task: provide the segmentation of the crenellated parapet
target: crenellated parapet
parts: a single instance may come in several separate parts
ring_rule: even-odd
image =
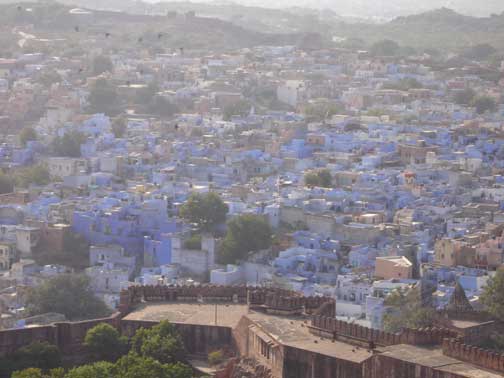
[[[473,364],[484,368],[504,373],[504,354],[481,348],[472,345],[466,344],[459,340],[452,338],[447,338],[443,340],[442,346],[443,354],[447,356]]]
[[[335,318],[331,316],[327,316],[315,314],[312,318],[310,329],[313,333],[336,339],[343,339],[345,340],[384,346],[401,344],[422,345],[440,345],[446,337],[457,337],[453,331],[446,329],[433,327],[417,329],[405,329],[400,333],[391,333],[369,328],[353,323],[349,323]]]
[[[324,311],[331,311],[330,307],[334,307],[334,299],[327,297],[305,297],[297,292],[282,289],[255,287],[248,287],[244,285],[230,286],[207,285],[189,286],[132,286],[121,292],[119,310],[124,315],[137,305],[143,302],[174,302],[178,301],[191,302],[230,302],[247,304],[252,308],[278,314],[286,314],[303,313],[312,314],[319,310],[322,305],[329,304]]]

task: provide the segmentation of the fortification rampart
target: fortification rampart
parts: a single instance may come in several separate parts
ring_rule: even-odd
[[[399,333],[390,333],[339,320],[333,317],[320,315],[313,315],[310,329],[312,333],[336,339],[342,339],[350,342],[353,340],[383,346],[400,344],[423,345],[440,345],[445,338],[457,337],[453,331],[441,328],[406,329]]]
[[[469,345],[455,339],[444,339],[442,345],[443,354],[447,356],[473,364],[484,368],[504,373],[504,354],[498,353],[480,348],[476,346]]]
[[[36,341],[46,341],[57,346],[63,351],[70,353],[80,347],[88,330],[101,323],[107,323],[119,329],[120,325],[120,313],[114,313],[111,317],[77,322],[60,322],[45,326],[39,326],[21,329],[12,329],[0,331],[0,356],[7,355],[24,346]]]

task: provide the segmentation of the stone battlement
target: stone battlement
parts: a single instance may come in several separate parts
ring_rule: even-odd
[[[406,329],[399,333],[395,334],[373,329],[339,320],[333,317],[317,315],[313,315],[310,328],[312,333],[337,339],[342,339],[350,342],[353,340],[357,342],[372,343],[379,346],[385,346],[401,344],[422,345],[440,345],[446,337],[456,337],[456,334],[451,330],[440,328]]]
[[[504,354],[500,354],[492,351],[483,349],[476,346],[466,344],[456,339],[444,339],[442,345],[443,354],[447,356],[473,364],[484,368],[504,373]]]
[[[143,302],[174,302],[178,301],[193,302],[201,301],[208,302],[231,302],[249,304],[251,308],[260,309],[271,312],[286,313],[300,313],[304,311],[309,314],[316,312],[323,304],[330,303],[334,308],[334,299],[326,297],[304,297],[299,293],[287,290],[255,287],[248,287],[244,285],[233,286],[201,285],[199,286],[132,286],[121,292],[119,310],[123,315],[127,314],[137,305]]]
[[[0,356],[5,356],[24,346],[37,341],[43,342],[44,341],[55,345],[62,350],[69,352],[77,348],[78,349],[83,341],[88,330],[101,323],[106,323],[111,325],[118,329],[120,328],[120,313],[117,313],[107,318],[75,322],[59,322],[50,325],[19,329],[12,329],[0,331]]]

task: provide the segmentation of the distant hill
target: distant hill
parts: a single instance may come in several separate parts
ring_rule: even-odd
[[[76,6],[64,5],[55,2],[47,3],[37,2],[0,5],[0,23],[3,27],[8,29],[13,26],[34,25],[33,34],[41,36],[51,34],[56,37],[66,34],[72,38],[85,38],[88,33],[92,35],[108,33],[112,42],[115,38],[118,44],[129,44],[131,48],[141,39],[144,45],[156,46],[166,48],[187,48],[213,50],[224,50],[263,45],[280,45],[295,44],[302,40],[303,33],[266,33],[247,29],[224,20],[207,17],[195,17],[188,19],[181,17],[173,19],[163,16],[119,12],[100,10],[93,10],[85,18],[81,14],[69,12]],[[75,33],[76,26],[80,28],[80,34]],[[158,38],[159,32],[164,37]]]
[[[500,50],[504,51],[504,14],[481,18],[462,15],[450,9],[443,8],[416,15],[400,17],[384,24],[350,24],[342,22],[334,24],[332,30],[336,36],[343,37],[361,38],[369,42],[385,39],[392,39],[403,45],[411,46],[417,48],[460,49],[482,43],[488,43]]]

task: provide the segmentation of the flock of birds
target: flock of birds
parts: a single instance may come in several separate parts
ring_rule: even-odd
[[[113,35],[109,32],[105,32],[103,36],[107,39],[111,37]],[[163,38],[164,34],[160,31],[157,35],[157,39],[160,40]],[[20,5],[18,5],[17,8],[18,12],[23,12],[25,9]],[[77,25],[75,26],[74,27],[74,31],[78,33],[79,32],[81,31],[79,26]],[[180,55],[184,55],[184,47],[179,47]],[[138,37],[137,41],[139,42],[137,43],[141,43],[144,41],[144,37]],[[84,68],[79,68],[78,72],[80,73],[84,72]],[[130,84],[128,81],[127,85],[129,86]],[[140,73],[143,74],[143,72]]]
[[[159,32],[157,35],[158,40],[160,40],[162,39],[164,35],[163,32]],[[105,38],[109,38],[112,37],[112,33],[108,32],[105,32],[104,34]],[[18,5],[16,9],[20,12],[24,11],[24,8],[20,5]],[[77,24],[74,28],[75,32],[80,32],[80,28]],[[180,47],[179,50],[182,56],[183,54],[184,56],[184,47]],[[142,43],[144,41],[143,37],[138,37],[138,43]]]

